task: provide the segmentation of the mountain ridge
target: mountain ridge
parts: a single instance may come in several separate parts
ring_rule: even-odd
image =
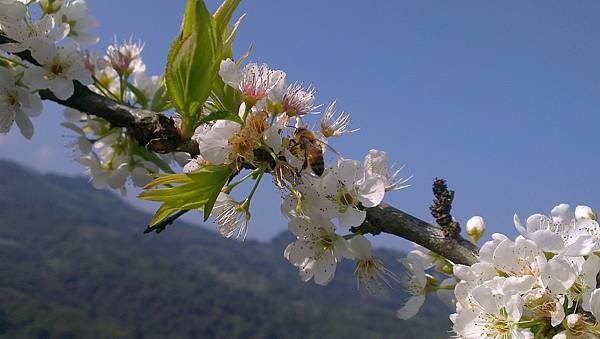
[[[148,215],[127,204],[112,192],[94,190],[85,178],[40,173],[5,160],[0,160],[0,305],[0,338],[319,338],[409,338],[426,332],[429,338],[448,338],[447,310],[437,301],[424,306],[422,315],[406,323],[395,318],[395,312],[407,295],[395,289],[373,297],[357,290],[351,261],[342,262],[331,285],[321,288],[313,283],[301,283],[296,270],[282,257],[287,235],[277,235],[269,244],[250,240],[243,243],[221,238],[217,233],[180,222],[160,234],[142,235]],[[400,253],[387,250],[377,252],[392,267]]]

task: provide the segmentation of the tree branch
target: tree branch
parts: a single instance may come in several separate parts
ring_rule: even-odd
[[[398,236],[418,244],[445,257],[454,263],[461,264],[470,265],[476,262],[477,247],[470,242],[459,235],[451,236],[444,232],[442,228],[432,225],[385,203],[381,203],[379,206],[367,209],[367,214],[366,225],[360,226],[359,229],[366,226],[365,233],[377,234],[378,231]],[[358,230],[353,228],[352,231]]]
[[[122,104],[108,98],[96,94],[80,83],[74,81],[75,91],[73,96],[66,100],[60,100],[47,90],[40,91],[41,98],[105,119],[113,126],[126,128],[139,144],[154,152],[165,153],[180,151],[189,153],[194,157],[199,154],[198,145],[195,141],[181,138],[174,123],[173,119],[163,114],[137,108]],[[466,264],[473,264],[476,260],[477,248],[458,234],[452,235],[439,228],[384,203],[379,206],[367,209],[367,218],[365,223],[359,227],[352,228],[353,232],[377,234],[383,232],[404,238],[427,248],[445,257],[455,263]],[[147,229],[146,232],[162,229],[186,212],[182,211],[170,218],[159,228]],[[24,60],[38,64],[27,50],[16,54]],[[0,44],[14,42],[0,34]]]
[[[41,99],[55,102],[91,115],[100,117],[108,121],[112,127],[122,127],[127,128],[129,132],[141,146],[145,147],[150,151],[164,154],[174,152],[186,152],[196,157],[199,153],[198,146],[195,141],[181,138],[173,119],[163,114],[126,105],[95,93],[80,83],[74,80],[74,93],[68,100],[59,100],[50,90],[43,90],[39,92]],[[14,53],[22,59],[35,65],[39,65],[29,51]],[[16,42],[0,34],[0,44]]]

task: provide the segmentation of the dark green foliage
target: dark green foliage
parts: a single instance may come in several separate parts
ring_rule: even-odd
[[[282,234],[267,245],[249,240],[242,244],[221,238],[213,232],[179,223],[160,234],[142,235],[149,216],[125,204],[112,193],[94,190],[84,179],[40,174],[0,160],[0,338],[416,338],[448,338],[448,309],[432,299],[416,320],[405,322],[395,319],[395,312],[405,298],[399,289],[373,297],[357,291],[351,261],[341,266],[333,283],[325,288],[300,282],[295,270],[281,256],[289,237]],[[399,253],[383,251],[378,254],[392,265]]]

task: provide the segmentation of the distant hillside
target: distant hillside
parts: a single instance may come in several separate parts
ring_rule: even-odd
[[[180,223],[159,234],[142,235],[149,216],[123,203],[121,199],[110,192],[93,190],[85,178],[43,175],[10,162],[0,160],[0,338],[416,338],[448,338],[448,308],[432,300],[416,320],[405,322],[395,319],[395,312],[405,298],[398,289],[376,297],[357,291],[351,261],[341,265],[333,283],[325,287],[300,282],[295,269],[281,255],[290,237],[282,234],[267,245],[251,241],[241,243],[221,238],[215,233]],[[389,251],[378,253],[391,265],[400,254]]]

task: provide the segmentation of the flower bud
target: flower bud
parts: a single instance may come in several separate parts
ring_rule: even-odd
[[[483,235],[485,231],[485,223],[484,219],[480,216],[474,216],[468,220],[466,226],[467,233],[472,243],[476,243]]]
[[[575,213],[576,220],[585,219],[597,220],[597,214],[588,206],[582,205],[576,206]]]

